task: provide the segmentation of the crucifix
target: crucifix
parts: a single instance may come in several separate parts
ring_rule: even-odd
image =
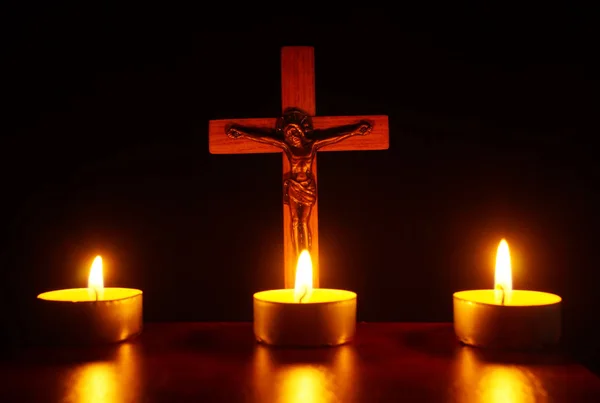
[[[209,121],[209,150],[211,154],[277,153],[283,152],[284,249],[284,274],[285,288],[294,288],[296,263],[300,252],[305,249],[309,250],[313,264],[313,287],[319,288],[317,174],[316,151],[384,150],[389,148],[388,116],[346,116],[326,117],[316,116],[314,61],[314,49],[310,47],[283,47],[281,53],[281,79],[282,113],[278,118],[264,118],[213,120]]]

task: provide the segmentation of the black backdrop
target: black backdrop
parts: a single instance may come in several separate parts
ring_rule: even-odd
[[[495,247],[504,236],[512,248],[515,287],[559,293],[564,299],[565,343],[591,366],[598,361],[598,221],[596,181],[599,169],[592,143],[597,132],[598,69],[593,64],[593,34],[586,10],[485,10],[428,10],[417,15],[386,10],[340,10],[311,15],[310,9],[282,10],[279,16],[247,10],[199,10],[48,7],[12,10],[9,40],[8,111],[1,147],[3,236],[1,273],[5,335],[17,345],[25,337],[35,295],[44,290],[85,286],[90,262],[97,253],[105,257],[105,284],[142,288],[145,293],[146,321],[220,321],[251,320],[251,293],[282,286],[281,160],[279,155],[208,155],[207,135],[208,119],[276,116],[280,111],[279,50],[282,45],[314,45],[316,54],[317,113],[321,115],[389,114],[391,143],[390,151],[323,153],[319,155],[321,285],[354,290],[359,294],[359,319],[369,321],[451,321],[454,290],[492,287]]]

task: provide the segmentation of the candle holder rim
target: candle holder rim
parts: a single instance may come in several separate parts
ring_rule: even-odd
[[[348,301],[357,300],[357,293],[347,290],[327,288],[316,288],[312,290],[314,292],[318,290],[327,291],[331,291],[342,292],[348,295],[348,297],[330,301],[309,301],[301,303],[295,302],[291,302],[274,301],[261,298],[260,295],[261,294],[272,292],[280,292],[285,291],[294,293],[294,289],[277,289],[258,291],[253,294],[253,299],[265,303],[273,304],[290,305],[295,305],[300,306],[304,305],[327,304],[332,304],[343,303]]]
[[[474,291],[481,291],[492,292],[496,290],[490,289],[476,289],[474,290],[465,290],[457,291],[453,293],[453,299],[456,300],[466,302],[473,304],[489,306],[495,307],[514,308],[540,307],[557,305],[562,303],[562,297],[556,294],[548,292],[532,290],[513,290],[510,292],[525,293],[530,293],[545,294],[556,297],[558,300],[548,303],[537,304],[521,305],[504,305],[493,303],[484,302],[476,301],[464,298],[457,295],[458,294]]]
[[[324,349],[337,347],[349,344],[353,342],[356,336],[352,335],[347,337],[342,338],[338,341],[329,343],[316,343],[288,342],[268,341],[255,336],[257,343],[264,346],[268,348],[276,349],[280,349],[284,350],[289,348],[310,350],[311,349]]]
[[[104,290],[111,289],[117,289],[121,290],[136,291],[131,295],[119,298],[104,299],[98,300],[80,301],[62,300],[48,299],[41,297],[45,294],[48,294],[56,292],[71,290],[88,290],[88,288],[81,287],[79,288],[73,288],[54,290],[46,291],[41,293],[37,295],[36,299],[50,303],[72,303],[76,304],[95,303],[103,302],[105,303],[122,301],[138,297],[143,295],[143,291],[139,289],[134,288],[122,287],[104,287]]]

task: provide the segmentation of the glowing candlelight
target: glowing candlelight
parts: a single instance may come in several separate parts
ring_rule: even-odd
[[[508,244],[506,240],[502,239],[497,249],[495,271],[495,285],[494,289],[496,290],[495,297],[497,302],[503,305],[510,299],[512,288],[512,268],[510,254]]]
[[[97,256],[94,260],[91,267],[90,272],[88,279],[88,288],[90,292],[94,296],[95,300],[102,300],[103,296],[104,289],[103,272],[103,267],[102,260],[101,256]]]
[[[483,347],[517,348],[517,349],[542,347],[557,344],[560,338],[561,330],[561,298],[554,294],[536,291],[522,290],[513,290],[511,261],[508,243],[503,239],[497,247],[494,290],[472,290],[456,292],[453,297],[454,315],[454,326],[457,337],[462,343]]]
[[[110,287],[104,287],[103,270],[103,262],[101,256],[96,256],[91,266],[88,279],[88,287],[49,291],[38,295],[39,306],[41,311],[41,328],[48,339],[62,343],[105,343],[122,341],[138,334],[142,331],[142,291],[137,289]]]
[[[344,290],[312,288],[312,265],[309,252],[305,249],[298,258],[294,289],[281,289],[258,292],[254,294],[254,331],[256,339],[267,344],[294,346],[329,346],[342,344],[351,340],[354,336],[356,324],[356,303],[357,297],[354,292]]]
[[[313,282],[312,263],[310,253],[306,250],[301,252],[299,257],[296,270],[295,285],[294,300],[299,303],[306,302],[309,300],[313,289]]]

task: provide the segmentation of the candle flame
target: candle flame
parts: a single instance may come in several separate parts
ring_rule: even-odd
[[[310,296],[313,287],[312,270],[312,261],[308,250],[303,250],[299,256],[296,271],[295,283],[294,298],[296,302],[306,302]]]
[[[512,292],[512,270],[510,254],[508,243],[505,239],[502,239],[499,244],[496,255],[495,278],[495,285],[496,293],[501,300],[504,301],[506,294]]]
[[[96,295],[97,300],[100,296],[100,295],[104,289],[103,276],[103,267],[102,260],[101,256],[96,256],[91,266],[90,273],[88,279],[88,289]]]

